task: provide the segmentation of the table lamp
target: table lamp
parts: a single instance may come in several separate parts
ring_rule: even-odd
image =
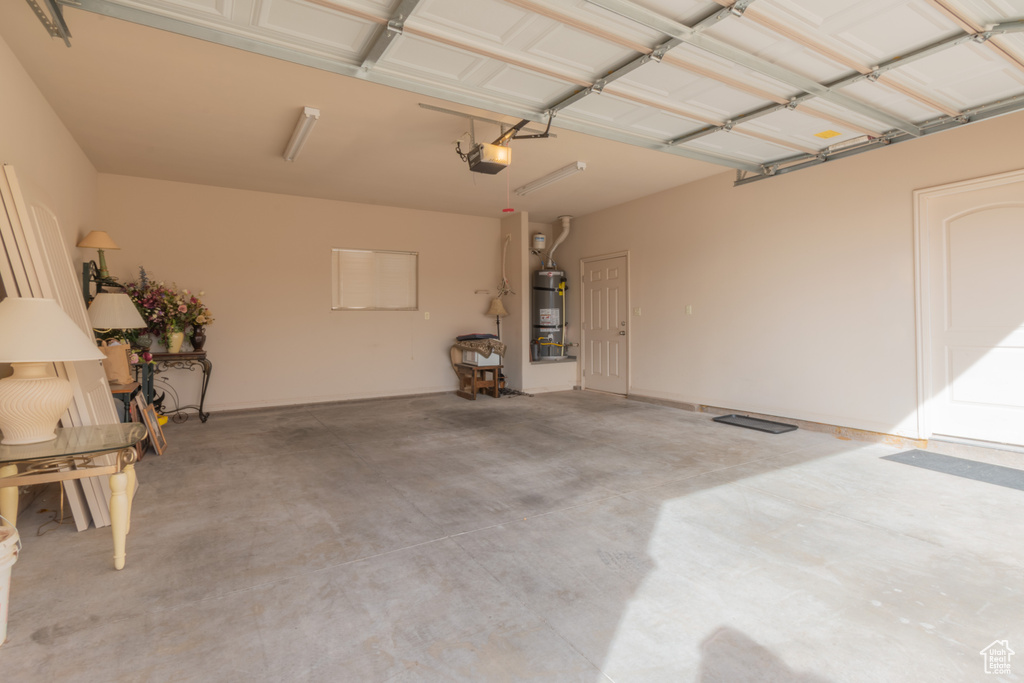
[[[88,308],[88,314],[92,328],[99,330],[119,330],[144,328],[148,326],[129,296],[123,292],[99,292],[93,299]]]
[[[90,231],[82,240],[78,242],[76,246],[82,248],[94,248],[98,250],[99,266],[98,278],[102,279],[109,279],[109,273],[106,266],[104,250],[118,250],[120,249],[105,231]]]
[[[5,445],[31,444],[54,439],[56,425],[70,403],[73,395],[73,388],[67,380],[53,375],[52,363],[58,361],[100,361],[105,357],[94,343],[58,305],[53,299],[11,297],[0,302],[0,362],[12,363],[14,375],[0,380],[0,428],[3,432]]]
[[[494,315],[496,319],[497,335],[500,340],[500,318],[509,315],[508,311],[504,307],[500,299],[496,297],[492,299],[488,310],[484,315]]]

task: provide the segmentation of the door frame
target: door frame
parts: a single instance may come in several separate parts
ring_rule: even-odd
[[[934,434],[930,410],[932,392],[934,379],[931,372],[934,350],[931,343],[931,309],[932,265],[929,257],[931,244],[928,232],[928,201],[941,197],[991,188],[1006,184],[1024,181],[1024,169],[914,190],[914,230],[915,302],[917,347],[917,417],[918,439],[929,439]]]
[[[585,313],[586,309],[585,292],[585,271],[586,263],[620,257],[624,257],[626,264],[625,282],[626,286],[626,308],[630,321],[626,338],[626,396],[628,396],[632,385],[631,380],[632,363],[631,358],[632,342],[631,344],[632,333],[631,282],[630,253],[628,249],[594,256],[581,257],[579,270],[580,278],[580,314],[579,318],[580,334],[579,380],[581,388],[586,390],[586,344]]]

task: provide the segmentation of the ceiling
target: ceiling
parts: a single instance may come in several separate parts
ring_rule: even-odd
[[[72,45],[48,36],[29,4],[56,20],[49,0],[0,3],[0,32],[99,171],[307,196],[498,217],[506,207],[529,211],[532,220],[548,222],[561,214],[582,215],[723,171],[736,170],[739,182],[752,182],[1024,108],[1024,0],[468,0],[84,0],[62,7]],[[540,133],[550,118],[555,139],[512,140],[512,165],[495,177],[471,172],[455,152],[455,142],[489,142],[521,118],[536,121],[523,132]],[[289,164],[280,156],[304,105],[321,109],[321,117],[297,161]],[[522,198],[513,189],[576,160],[587,162],[586,171]]]

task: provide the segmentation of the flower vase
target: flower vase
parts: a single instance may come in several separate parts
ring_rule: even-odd
[[[169,333],[168,338],[169,338],[168,353],[180,353],[182,345],[184,341],[184,332],[180,331],[174,331]]]
[[[191,344],[194,351],[202,351],[206,341],[205,327],[201,326],[193,326],[191,338]]]

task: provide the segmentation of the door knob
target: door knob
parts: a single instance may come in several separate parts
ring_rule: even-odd
[[[626,332],[625,331],[621,331],[618,333],[622,336],[625,336],[626,334]]]

